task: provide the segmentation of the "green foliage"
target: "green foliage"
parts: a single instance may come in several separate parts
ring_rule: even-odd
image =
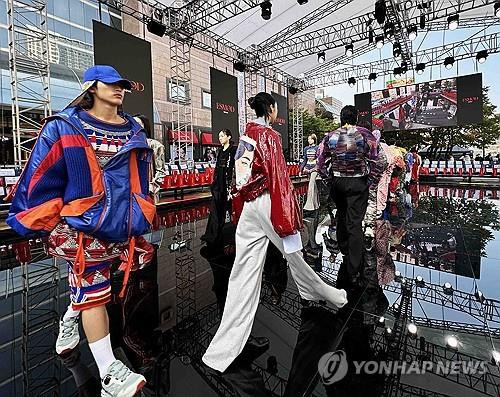
[[[334,121],[329,113],[320,111],[317,112],[317,114],[312,114],[306,110],[303,114],[304,147],[307,146],[307,139],[308,135],[312,134],[316,134],[319,141],[327,133],[334,130],[339,127],[339,124]]]

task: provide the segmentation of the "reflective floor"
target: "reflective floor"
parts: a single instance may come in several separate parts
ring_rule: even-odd
[[[147,238],[158,247],[155,259],[149,267],[132,275],[124,301],[114,300],[109,306],[112,340],[116,356],[147,376],[148,383],[142,394],[146,396],[374,396],[500,396],[500,371],[492,359],[493,350],[500,350],[500,189],[494,188],[413,185],[391,197],[383,217],[390,226],[387,237],[396,268],[395,279],[380,289],[365,289],[345,308],[337,312],[320,302],[302,302],[279,252],[268,251],[261,300],[252,332],[253,337],[240,356],[222,376],[202,364],[200,359],[217,328],[223,305],[234,252],[234,229],[225,228],[224,245],[208,248],[199,238],[204,233],[210,204],[205,195],[193,196],[189,206],[174,205],[161,212],[157,230]],[[65,266],[45,256],[42,241],[20,241],[4,233],[0,250],[0,396],[100,396],[97,371],[84,338],[76,351],[63,358],[56,357],[54,349],[58,318],[69,302]],[[302,235],[309,253],[307,259],[324,280],[335,285],[341,260],[333,235],[335,230],[325,209],[316,214],[304,213],[307,227]],[[435,363],[426,373],[406,370],[381,372],[367,366],[357,375],[357,366],[372,361],[380,362]],[[337,367],[328,374],[318,375],[318,364],[327,352],[344,351],[349,365],[342,374],[340,355]],[[480,364],[482,371],[443,371],[437,367],[452,362]],[[120,274],[116,272],[114,284],[118,291],[121,284]],[[302,205],[305,199],[305,186],[300,186]]]

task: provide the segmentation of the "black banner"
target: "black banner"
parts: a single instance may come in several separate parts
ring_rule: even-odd
[[[126,112],[132,114],[141,113],[148,117],[153,125],[153,103],[152,80],[151,45],[146,41],[103,24],[94,20],[93,25],[94,55],[94,64],[111,65],[125,78],[132,82],[132,92],[125,95],[123,107]]]
[[[237,143],[239,140],[239,124],[238,101],[238,93],[237,78],[214,68],[210,68],[211,103],[212,127],[213,138],[214,142],[218,142],[218,134],[223,129],[229,129],[232,133],[232,140]]]
[[[271,94],[275,99],[277,103],[278,107],[278,116],[274,124],[273,123],[273,128],[281,135],[282,141],[283,151],[286,159],[290,158],[289,157],[289,120],[288,105],[288,101],[287,97],[278,94],[272,91]]]
[[[358,118],[358,125],[372,130],[372,112],[371,93],[365,93],[363,94],[359,94],[355,95],[355,106],[359,113]]]
[[[483,105],[482,82],[482,74],[477,74],[459,77],[457,79],[457,102],[458,110],[457,114],[458,120],[458,125],[479,124],[483,122]]]

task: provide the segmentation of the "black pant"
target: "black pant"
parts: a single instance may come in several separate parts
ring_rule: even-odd
[[[337,208],[337,239],[341,253],[347,257],[347,261],[343,261],[347,264],[347,272],[351,275],[355,275],[360,269],[363,257],[364,237],[362,226],[362,222],[365,215],[368,203],[368,190],[367,177],[358,177],[354,178],[340,177],[333,177],[332,182],[332,196]]]

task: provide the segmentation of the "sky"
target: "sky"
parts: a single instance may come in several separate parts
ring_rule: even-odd
[[[500,53],[498,54],[489,54],[487,61],[483,64],[478,64],[475,58],[465,60],[455,63],[455,65],[451,70],[447,70],[444,66],[427,67],[424,73],[420,75],[415,74],[415,79],[417,83],[444,78],[471,74],[480,72],[483,73],[483,86],[490,86],[490,91],[489,96],[492,103],[499,107],[498,111],[500,112]],[[500,27],[495,26],[477,34],[482,29],[458,29],[454,31],[436,32],[428,32],[427,37],[422,31],[412,44],[414,50],[438,47],[443,45],[443,35],[444,37],[444,43],[451,43],[466,40],[477,32],[475,37],[486,34],[487,35],[500,31]],[[354,104],[354,94],[372,91],[384,88],[384,78],[380,75],[371,87],[368,80],[358,82],[357,87],[352,88],[345,84],[325,88],[325,95],[334,97],[340,100],[345,104]],[[392,57],[392,45],[388,43],[380,50],[375,50],[356,59],[353,64],[361,64],[373,61],[377,59],[384,59]],[[411,70],[406,77],[413,77],[414,73]],[[390,80],[392,75],[386,75],[385,81]]]

